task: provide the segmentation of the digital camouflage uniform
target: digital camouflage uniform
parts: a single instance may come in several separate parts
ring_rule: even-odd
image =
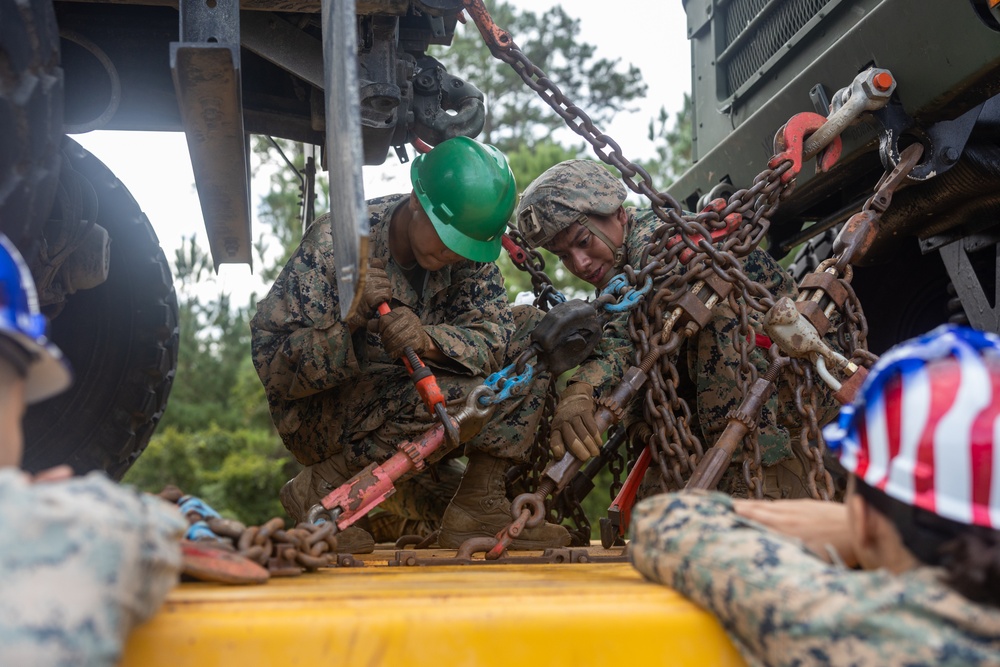
[[[11,468],[0,471],[0,666],[113,665],[119,661],[127,635],[135,627],[152,616],[178,578],[181,566],[180,539],[188,525],[176,508],[155,497],[118,486],[97,473],[63,482],[31,484],[23,473]]]
[[[1000,609],[973,603],[941,582],[943,570],[924,566],[896,576],[886,571],[854,571],[826,564],[807,551],[798,541],[780,536],[734,514],[731,499],[720,494],[665,494],[641,502],[634,510],[630,556],[635,567],[650,580],[670,586],[716,616],[749,664],[810,666],[849,665],[860,667],[925,666],[952,667],[1000,664]]]
[[[709,324],[683,346],[679,354],[681,377],[678,393],[693,407],[691,429],[706,449],[715,443],[727,425],[727,414],[740,405],[740,358],[735,344],[739,331],[739,318],[724,300],[713,307],[713,316]],[[628,333],[626,312],[608,327],[597,350],[590,360],[581,366],[570,381],[583,381],[595,386],[598,396],[613,389],[629,366],[637,363],[634,347]],[[763,465],[767,468],[785,460],[797,466],[797,461],[790,461],[793,455],[789,429],[798,429],[799,417],[795,409],[794,397],[787,383],[779,382],[779,388],[763,406],[757,431]],[[794,300],[798,294],[797,286],[768,253],[757,249],[742,260],[742,270],[748,277],[764,286],[776,299],[785,296]],[[652,210],[629,209],[624,241],[624,264],[641,267],[641,255],[661,221]],[[800,496],[805,488],[789,490],[788,475],[772,471],[772,475],[765,473],[765,485],[770,495]],[[739,474],[729,474],[720,485],[726,492],[746,495],[738,453],[731,469]],[[769,363],[766,349],[756,346],[750,353],[750,359],[759,373],[764,373]],[[641,400],[636,400],[626,421],[632,423],[643,419]],[[761,332],[762,314],[749,310],[751,326]]]
[[[298,461],[307,466],[335,459],[342,462],[340,474],[354,475],[372,462],[387,460],[403,441],[416,438],[434,425],[401,362],[388,358],[377,335],[361,328],[353,336],[340,316],[332,241],[325,215],[312,225],[266,297],[259,302],[251,324],[253,361],[266,391],[272,418],[284,443]],[[419,317],[427,334],[452,362],[442,367],[430,362],[452,413],[463,407],[465,395],[516,356],[527,343],[527,334],[542,315],[530,306],[512,310],[497,265],[463,260],[433,272],[403,269],[391,258],[387,238],[390,218],[397,206],[406,205],[408,193],[369,200],[370,257],[382,259],[392,286],[392,307],[407,306]],[[547,377],[542,377],[523,396],[502,402],[488,425],[468,446],[515,463],[526,458],[541,411]],[[450,499],[462,474],[439,466],[441,485],[430,474],[422,479],[397,483],[397,492],[384,506],[409,519],[438,519]],[[438,462],[448,451],[442,446],[429,461]]]

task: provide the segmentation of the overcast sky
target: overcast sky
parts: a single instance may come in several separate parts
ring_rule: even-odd
[[[603,130],[617,141],[628,159],[644,158],[652,155],[646,136],[647,125],[662,105],[673,114],[681,107],[684,92],[690,91],[690,59],[681,0],[621,0],[611,3],[600,0],[575,0],[562,3],[570,15],[580,19],[580,35],[583,40],[597,46],[597,57],[616,59],[638,66],[648,87],[647,95],[634,113],[621,113]],[[183,236],[197,235],[202,246],[207,248],[203,219],[194,186],[194,179],[183,134],[142,132],[93,132],[73,137],[104,162],[126,185],[149,217],[167,255],[171,259]],[[365,168],[365,190],[368,197],[402,191],[409,186],[405,179],[406,170],[391,155],[385,166]],[[260,292],[265,289],[246,266],[222,265],[218,283],[240,303],[254,290]],[[513,0],[514,5],[540,13],[559,3],[553,0]],[[251,205],[255,208],[267,184],[253,183],[251,195]],[[254,237],[261,228],[254,217]],[[504,63],[496,61],[498,67],[507,67]]]

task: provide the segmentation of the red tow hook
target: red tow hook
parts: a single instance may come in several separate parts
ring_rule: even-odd
[[[768,163],[768,168],[775,169],[786,161],[792,161],[792,167],[781,176],[781,183],[787,183],[801,172],[804,161],[812,157],[803,153],[806,138],[815,132],[827,122],[827,117],[811,112],[802,112],[791,117],[787,123],[779,129],[774,138],[774,155]],[[820,150],[817,169],[820,173],[830,169],[840,157],[842,150],[842,139],[836,135],[826,147]]]

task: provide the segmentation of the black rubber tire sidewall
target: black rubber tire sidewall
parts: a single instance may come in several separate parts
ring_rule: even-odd
[[[91,181],[99,200],[98,222],[111,236],[111,259],[108,280],[98,287],[74,293],[51,325],[51,336],[74,366],[74,384],[66,393],[32,407],[26,415],[25,469],[36,471],[67,462],[78,473],[98,469],[119,480],[143,451],[164,411],[177,363],[178,336],[177,303],[169,266],[149,221],[126,188],[103,163],[68,137],[65,152],[70,166]]]
[[[49,213],[59,173],[63,118],[63,73],[60,67],[59,34],[51,0],[0,0],[0,153],[0,230],[8,236],[26,257],[31,255]]]

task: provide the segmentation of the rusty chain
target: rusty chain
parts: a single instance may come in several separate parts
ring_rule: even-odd
[[[737,315],[739,335],[734,340],[740,363],[739,387],[743,396],[758,374],[748,355],[755,344],[748,311],[765,313],[775,302],[767,288],[746,276],[739,260],[754,250],[767,233],[770,217],[795,184],[786,174],[793,162],[783,161],[763,171],[748,189],[736,191],[728,200],[718,200],[696,215],[684,215],[675,199],[654,189],[649,173],[626,158],[617,143],[597,128],[586,113],[578,107],[517,47],[507,32],[497,28],[479,0],[466,0],[466,5],[493,56],[513,67],[525,84],[534,91],[565,121],[568,127],[586,140],[601,160],[618,169],[630,190],[648,198],[654,212],[662,222],[642,255],[639,272],[629,265],[624,268],[632,285],[639,284],[645,276],[652,276],[657,290],[646,298],[645,307],[631,311],[628,328],[635,347],[635,362],[646,357],[654,346],[666,344],[664,321],[693,287],[713,275],[737,288],[727,296],[730,306]],[[643,408],[644,418],[653,428],[651,453],[666,490],[681,488],[704,452],[701,443],[691,430],[691,412],[687,401],[677,394],[679,376],[675,355],[663,355],[649,375]],[[785,372],[796,388],[797,408],[804,421],[800,443],[815,442],[821,449],[799,449],[810,453],[809,486],[813,497],[826,497],[829,477],[821,463],[822,437],[816,420],[815,391],[809,368],[798,374]],[[850,296],[836,334],[843,348],[862,365],[870,365],[873,356],[866,352],[867,323],[848,279],[841,278]],[[744,438],[744,479],[751,494],[760,497],[763,492],[760,451],[755,429]],[[522,268],[530,272],[538,303],[544,303],[544,290],[551,289],[541,256],[535,250],[535,259]],[[733,215],[739,216],[738,226],[718,242],[711,232],[724,228]],[[518,243],[527,247],[518,233]],[[798,386],[807,381],[809,389]],[[686,330],[688,337],[697,330]]]
[[[239,555],[265,568],[272,577],[294,576],[321,568],[354,564],[352,556],[338,553],[335,526],[332,522],[314,523],[302,522],[291,528],[285,528],[285,520],[277,516],[259,526],[246,526],[239,521],[223,518],[197,498],[186,495],[175,487],[169,486],[158,494],[161,498],[178,504],[189,523],[188,538],[201,546]]]
[[[529,274],[535,298],[533,305],[544,312],[548,312],[553,306],[560,302],[563,298],[551,281],[545,271],[545,259],[538,250],[531,247],[521,233],[516,229],[510,228],[507,233],[525,253],[526,261],[514,263],[517,268]]]

